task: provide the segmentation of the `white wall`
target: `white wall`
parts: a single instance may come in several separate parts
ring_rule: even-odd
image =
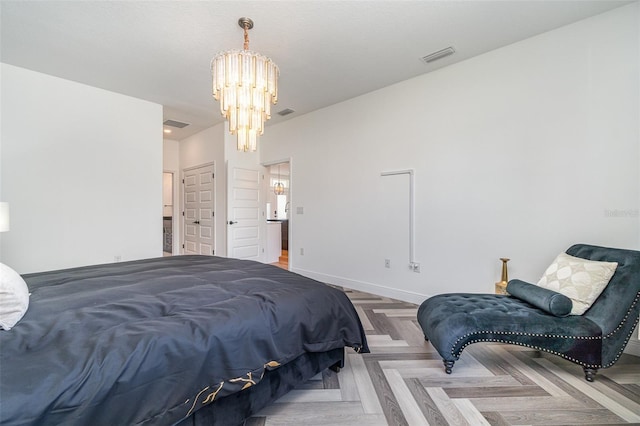
[[[179,142],[179,161],[181,174],[185,169],[214,163],[215,183],[215,253],[219,256],[226,256],[226,176],[224,158],[224,143],[225,123],[221,123],[198,133]],[[181,183],[179,187],[180,197],[180,205],[183,206],[183,188]],[[180,219],[180,236],[183,236],[183,223]],[[180,243],[180,249],[182,254],[182,243]],[[180,212],[179,219],[183,217]]]
[[[179,159],[180,142],[175,140],[167,139],[163,139],[163,167],[164,171],[170,171],[175,172],[179,171],[180,166]]]
[[[117,255],[122,261],[162,255],[162,109],[159,105],[9,65],[1,64],[1,98],[2,106],[0,198],[11,203],[11,231],[2,235],[2,262],[23,273],[100,263],[113,262]]]
[[[262,163],[292,157],[292,237],[289,254],[296,271],[317,279],[416,302],[434,294],[453,291],[492,292],[494,283],[500,279],[500,257],[510,257],[509,276],[536,282],[554,256],[577,242],[639,249],[639,82],[638,4],[633,4],[538,36],[386,88],[267,128],[261,140]],[[416,179],[416,261],[421,263],[421,274],[408,271],[408,177],[381,178],[382,171],[414,168]],[[618,218],[608,214],[617,210],[637,213]],[[384,268],[384,259],[391,259],[391,269]],[[304,207],[304,214],[296,214],[296,207]]]

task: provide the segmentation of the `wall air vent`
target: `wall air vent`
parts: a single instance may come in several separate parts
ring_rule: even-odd
[[[295,112],[295,111],[289,108],[285,109],[284,109],[278,112],[277,114],[281,116],[285,116]]]
[[[163,125],[179,128],[183,128],[189,125],[188,123],[185,123],[169,119],[168,119],[163,122]]]
[[[421,58],[426,64],[430,63],[451,55],[455,53],[455,49],[452,47],[447,47],[447,48],[434,52]]]

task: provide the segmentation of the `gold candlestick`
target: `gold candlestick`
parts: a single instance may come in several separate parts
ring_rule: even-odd
[[[502,262],[502,266],[501,281],[495,283],[495,294],[507,294],[506,289],[508,282],[507,262],[511,259],[505,258],[499,258]]]

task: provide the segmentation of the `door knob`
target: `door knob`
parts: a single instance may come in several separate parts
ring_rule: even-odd
[[[192,222],[195,224],[199,224],[201,222],[197,221]]]
[[[236,221],[229,221],[228,224],[230,225],[232,225],[238,222]]]

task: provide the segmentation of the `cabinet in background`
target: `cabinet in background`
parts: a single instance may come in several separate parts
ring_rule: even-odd
[[[274,263],[278,262],[281,254],[282,247],[281,226],[280,222],[267,221],[267,246],[265,263]]]

